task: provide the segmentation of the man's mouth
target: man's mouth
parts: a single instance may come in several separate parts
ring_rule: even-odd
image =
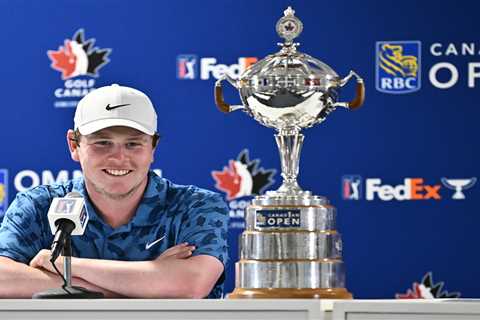
[[[112,176],[120,177],[121,176],[125,176],[129,174],[133,170],[129,170],[121,169],[123,170],[111,169],[103,169],[103,173],[104,172]]]

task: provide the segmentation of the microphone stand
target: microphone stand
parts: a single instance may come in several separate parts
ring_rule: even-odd
[[[104,297],[103,293],[94,291],[87,290],[86,288],[76,286],[72,286],[71,256],[72,256],[71,238],[69,234],[65,239],[64,244],[62,251],[62,255],[64,258],[64,273],[63,277],[65,282],[62,288],[49,289],[42,292],[36,293],[31,297],[34,299],[98,299]]]

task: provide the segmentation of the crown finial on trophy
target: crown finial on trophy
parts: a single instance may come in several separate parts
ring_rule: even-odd
[[[280,37],[285,39],[285,43],[284,46],[289,46],[293,45],[292,40],[298,37],[301,33],[303,29],[303,23],[294,15],[295,11],[289,6],[284,12],[284,16],[277,21],[276,28],[277,33]]]
[[[295,12],[290,6],[284,11],[284,16],[294,16]]]

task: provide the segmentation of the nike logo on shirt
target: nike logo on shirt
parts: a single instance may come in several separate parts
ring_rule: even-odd
[[[148,250],[153,246],[165,238],[165,235],[160,238],[150,243],[147,243],[145,247],[146,250]]]

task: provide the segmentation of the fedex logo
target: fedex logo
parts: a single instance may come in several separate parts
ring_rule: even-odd
[[[423,178],[406,178],[403,180],[403,184],[395,185],[384,184],[380,178],[366,178],[364,184],[362,177],[358,175],[346,175],[342,177],[342,187],[341,192],[343,200],[361,200],[364,193],[365,200],[370,201],[376,200],[387,201],[398,200],[396,201],[415,200],[441,200],[442,198],[440,194],[441,184],[434,184],[432,185],[425,183]],[[363,188],[366,191],[363,193]]]
[[[217,59],[213,57],[209,57],[199,58],[195,55],[189,55],[183,54],[178,56],[177,57],[177,78],[184,80],[193,80],[199,77],[202,80],[208,80],[211,78],[218,79],[226,74],[234,79],[238,79],[243,72],[251,65],[257,62],[257,57],[239,57],[236,63],[230,65],[218,63]]]
[[[405,178],[403,184],[395,186],[386,184],[382,185],[382,180],[377,178],[370,179],[366,179],[366,191],[365,200],[374,200],[377,196],[380,200],[387,201],[396,200],[400,201],[407,200],[440,200],[441,198],[439,191],[442,185],[431,185],[425,184],[423,178]]]

